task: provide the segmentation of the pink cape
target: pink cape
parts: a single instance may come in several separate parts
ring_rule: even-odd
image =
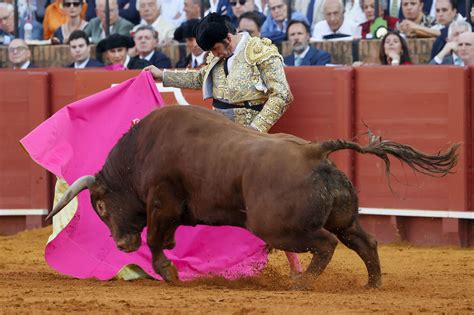
[[[56,175],[65,179],[70,184],[83,175],[93,175],[102,168],[108,153],[118,140],[130,128],[132,119],[142,118],[155,108],[163,106],[163,101],[149,72],[142,72],[140,75],[114,87],[66,106],[35,129],[20,141],[33,160]],[[137,252],[123,253],[117,249],[108,229],[91,207],[89,192],[86,190],[78,195],[78,209],[70,223],[45,248],[45,259],[50,266],[61,273],[79,278],[97,278],[103,280],[113,278],[122,267],[129,264],[136,264],[154,278],[161,279],[151,268],[151,254],[146,244],[146,228],[142,235],[142,245]],[[264,242],[243,229],[229,226],[219,227],[202,226],[192,227],[181,226],[176,233],[176,248],[165,253],[177,268],[181,279],[191,279],[206,275],[219,275],[230,279],[254,275],[264,267],[267,261],[267,255]]]

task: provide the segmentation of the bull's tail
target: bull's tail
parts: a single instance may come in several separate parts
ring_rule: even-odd
[[[461,144],[453,144],[446,152],[433,155],[426,154],[415,149],[410,146],[387,140],[383,140],[378,136],[374,136],[369,130],[369,142],[366,146],[362,146],[354,142],[342,140],[330,140],[319,143],[322,155],[322,157],[326,157],[333,152],[345,149],[350,149],[365,154],[372,154],[377,156],[385,162],[385,170],[387,175],[389,175],[390,169],[390,161],[387,155],[392,155],[401,161],[406,163],[409,167],[418,172],[432,176],[436,176],[441,177],[453,172],[452,170],[457,163],[458,159],[457,150]]]

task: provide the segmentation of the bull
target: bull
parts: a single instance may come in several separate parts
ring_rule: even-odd
[[[333,152],[345,149],[376,155],[384,161],[386,173],[390,170],[389,154],[400,160],[416,171],[433,176],[442,176],[451,172],[457,161],[457,145],[453,145],[444,154],[428,155],[409,146],[372,136],[366,146],[343,140],[312,142],[287,134],[264,134],[233,123],[221,114],[195,106],[171,106],[155,110],[130,129],[111,150],[102,169],[93,176],[87,175],[75,181],[46,219],[54,216],[82,190],[89,189],[93,207],[103,222],[107,225],[118,248],[126,252],[136,251],[141,243],[140,232],[148,225],[147,242],[152,254],[152,267],[167,283],[179,281],[176,269],[163,253],[163,249],[172,249],[175,245],[174,234],[179,225],[195,226],[199,224],[216,226],[227,225],[245,228],[274,248],[297,253],[310,252],[314,255],[306,271],[317,276],[322,273],[332,258],[338,240],[358,254],[365,264],[368,274],[368,287],[380,287],[382,283],[381,272],[376,240],[362,229],[358,221],[358,199],[356,191],[347,177],[327,157]]]

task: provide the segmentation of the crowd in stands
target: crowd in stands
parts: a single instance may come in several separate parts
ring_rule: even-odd
[[[130,69],[140,69],[151,64],[161,68],[198,68],[206,61],[206,54],[195,42],[194,29],[202,13],[217,12],[228,16],[239,31],[249,32],[251,36],[267,37],[277,45],[287,40],[290,44],[293,52],[284,58],[286,66],[331,65],[330,53],[310,46],[310,42],[363,39],[380,39],[380,64],[393,65],[404,65],[411,64],[406,38],[436,38],[433,45],[430,64],[470,65],[474,57],[473,38],[471,21],[474,17],[474,8],[466,8],[466,1],[450,0],[293,0],[290,11],[287,0],[74,0],[18,0],[18,37],[14,34],[14,6],[8,2],[0,2],[0,44],[7,45],[9,61],[16,68],[35,67],[30,63],[31,53],[27,44],[41,43],[69,45],[73,63],[65,66],[77,68],[106,66],[109,70]],[[188,53],[174,65],[164,53],[156,51],[157,47],[177,42],[185,43]],[[96,45],[97,60],[91,58],[91,43]],[[355,65],[365,64],[358,61]]]

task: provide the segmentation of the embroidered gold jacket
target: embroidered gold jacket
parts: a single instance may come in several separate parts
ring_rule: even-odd
[[[246,41],[243,49],[235,56],[230,73],[226,78],[224,71],[224,59],[217,58],[210,53],[207,60],[207,65],[197,70],[165,70],[163,85],[181,88],[202,89],[204,100],[211,97],[223,100],[238,106],[243,106],[246,100],[252,105],[265,104],[260,112],[245,107],[233,109],[233,117],[236,122],[244,125],[248,125],[262,132],[267,132],[286,110],[293,98],[286,79],[283,66],[283,59],[276,48],[269,39],[262,39],[248,36],[241,39]]]

